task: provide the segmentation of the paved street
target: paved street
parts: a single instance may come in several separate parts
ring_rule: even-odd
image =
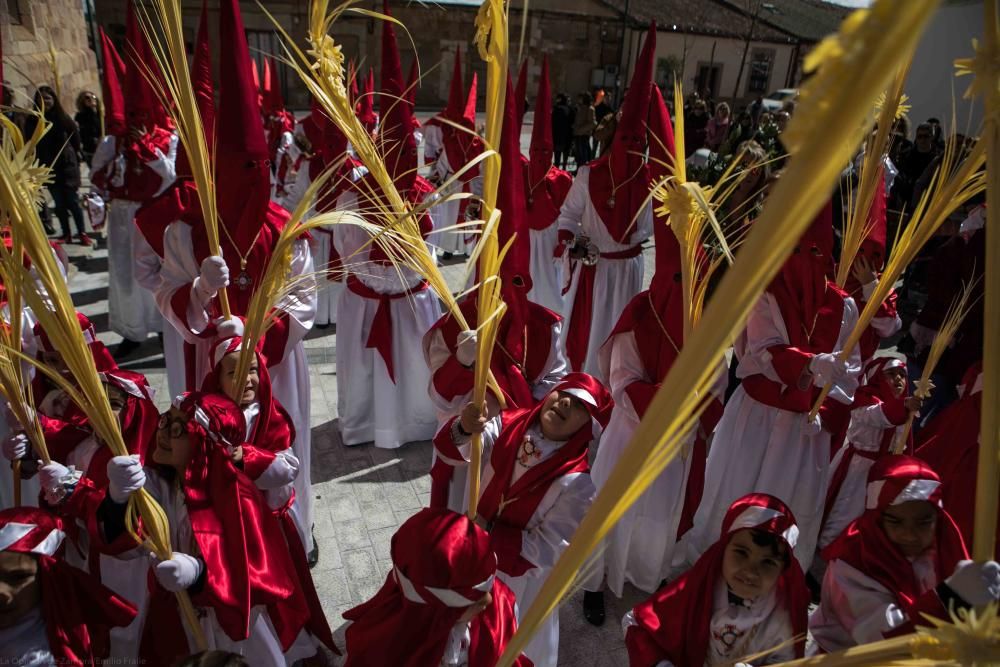
[[[341,443],[337,424],[337,379],[335,326],[322,330],[313,330],[306,341],[312,384],[313,491],[316,497],[315,534],[321,548],[319,564],[313,572],[319,594],[339,643],[343,642],[344,623],[341,613],[370,597],[382,584],[390,568],[389,539],[401,523],[429,501],[431,450],[430,442],[412,443],[398,450],[381,450],[369,445],[347,448]],[[618,604],[609,596],[607,622],[600,630],[584,622],[581,607],[582,594],[577,592],[561,610],[560,665],[627,665],[619,619],[641,596],[634,593]],[[89,250],[75,244],[67,247],[73,264],[69,282],[76,306],[94,321],[101,339],[112,348],[121,340],[107,329],[107,244],[102,240],[98,248]],[[121,365],[145,373],[156,392],[156,403],[163,408],[169,404],[162,350],[153,336]],[[465,281],[465,264],[460,262],[441,267],[452,287],[456,292]],[[647,282],[652,272],[652,253],[646,250]],[[522,142],[526,153],[531,125],[527,122]]]

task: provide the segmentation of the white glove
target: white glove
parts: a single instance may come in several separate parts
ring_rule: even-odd
[[[154,563],[154,573],[157,580],[164,589],[171,592],[178,592],[187,589],[197,581],[203,569],[203,565],[198,559],[183,553],[173,552],[171,559]]]
[[[218,339],[222,340],[236,336],[244,336],[244,322],[239,318],[233,317],[228,319],[220,318],[215,321],[216,330],[218,335]]]
[[[30,447],[30,442],[27,436],[22,432],[11,433],[2,441],[2,452],[4,457],[9,461],[13,461],[26,458]]]
[[[71,467],[69,468],[56,462],[43,465],[39,460],[39,481],[40,487],[48,504],[54,506],[59,504],[72,493],[82,474]]]
[[[197,286],[204,296],[208,298],[214,297],[219,290],[229,285],[229,270],[228,266],[223,258],[218,256],[208,256],[201,264],[199,277],[197,282]]]
[[[803,433],[808,436],[814,436],[819,434],[822,430],[822,423],[819,415],[818,414],[810,420],[806,414],[807,421],[803,429]]]
[[[813,356],[809,363],[809,368],[814,377],[814,385],[821,387],[838,381],[846,376],[849,367],[847,361],[841,361],[838,356],[831,353],[820,353]]]
[[[476,332],[471,330],[460,332],[457,338],[456,357],[460,364],[466,367],[470,367],[474,365],[477,355],[477,347],[478,341]]]
[[[982,606],[1000,599],[1000,564],[992,560],[980,563],[969,560],[963,560],[958,563],[953,574],[946,579],[944,583],[957,595],[968,604],[975,607]]]
[[[137,455],[113,457],[107,464],[107,473],[109,481],[108,493],[114,503],[123,504],[128,501],[129,497],[144,486],[146,479],[146,475]]]
[[[277,455],[273,461],[254,483],[258,488],[266,490],[278,488],[291,484],[297,478],[300,467],[300,461],[291,451],[291,449]]]

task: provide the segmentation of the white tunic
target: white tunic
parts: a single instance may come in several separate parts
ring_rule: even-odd
[[[846,475],[829,511],[819,537],[818,546],[821,550],[832,543],[849,524],[863,513],[865,508],[867,476],[879,451],[884,431],[892,428],[894,441],[904,427],[892,424],[885,415],[880,404],[855,408],[852,412],[844,446],[839,450],[830,465],[829,475],[831,479],[845,456],[849,453],[851,446],[870,455],[866,456],[856,453],[850,458]]]
[[[136,274],[142,270],[136,268],[133,250],[134,237],[138,234],[134,222],[135,214],[144,202],[116,198],[110,202],[107,222],[109,287],[108,292],[109,325],[111,329],[127,340],[142,341],[150,334],[159,332],[163,329],[161,316],[157,308],[153,294],[139,283]],[[178,137],[172,134],[167,154],[155,148],[157,158],[145,164],[162,179],[155,196],[163,192],[175,181],[175,166]],[[113,135],[108,135],[102,140],[93,157],[91,171],[98,172],[116,158],[117,142]]]
[[[186,366],[184,351],[184,338],[173,326],[164,326],[163,331],[163,354],[167,374],[168,388],[171,398],[198,387],[187,387]],[[155,306],[155,293],[160,285],[160,273],[162,266],[162,259],[157,255],[141,232],[133,235],[133,250],[136,281],[154,297]]]
[[[640,254],[634,257],[621,259],[599,259],[596,266],[593,299],[593,309],[588,346],[583,367],[575,370],[591,374],[605,382],[609,379],[601,375],[598,359],[599,351],[631,299],[641,290],[644,267],[643,258]],[[585,235],[603,254],[626,251],[648,239],[652,233],[653,216],[651,204],[647,204],[636,220],[634,229],[624,245],[613,238],[594,207],[589,194],[589,167],[583,166],[578,172],[564,202],[557,222],[559,231],[568,231],[578,238]],[[564,350],[566,333],[573,327],[572,314],[578,286],[581,263],[570,260],[568,249],[563,255],[563,280],[569,283],[569,288],[564,297],[563,315],[564,321]]]
[[[302,505],[304,525],[312,525],[310,398],[309,369],[302,341],[312,326],[316,302],[314,281],[308,279],[313,273],[313,264],[307,240],[299,239],[293,245],[290,275],[298,278],[294,291],[279,302],[278,308],[288,315],[288,336],[283,361],[269,369],[273,393],[288,413],[297,430],[293,450],[300,462],[299,475],[295,483],[295,489]],[[187,312],[182,314],[174,311],[170,301],[178,289],[192,290],[192,281],[199,276],[200,264],[194,254],[190,226],[178,220],[166,228],[160,288],[156,292],[157,303],[164,316],[187,342],[195,346],[195,376],[198,384],[210,371],[210,349],[213,341],[196,336],[209,325],[208,314],[199,304],[198,296],[192,294]],[[312,549],[311,535],[303,543],[307,553]]]
[[[830,433],[824,430],[812,435],[807,429],[808,414],[779,409],[756,401],[740,386],[732,396],[716,429],[706,468],[704,496],[694,519],[694,526],[683,538],[689,564],[718,539],[724,515],[733,502],[749,492],[768,493],[782,500],[794,514],[801,533],[794,551],[804,571],[808,571],[816,547],[825,501],[830,455]],[[781,382],[771,364],[770,346],[789,344],[789,338],[776,299],[769,293],[764,293],[751,310],[745,332],[737,343],[740,378],[761,374],[774,381]],[[846,405],[851,403],[860,370],[860,353],[856,346],[850,356],[848,376],[831,390],[830,398]],[[844,298],[843,316],[835,351],[839,353],[857,322],[858,313],[854,300]]]
[[[530,229],[530,272],[532,287],[528,294],[528,299],[558,313],[563,312],[564,300],[562,293],[563,286],[563,261],[553,256],[558,240],[558,225],[554,224],[542,230]]]
[[[252,665],[270,666],[283,665],[291,666],[294,662],[315,655],[319,642],[303,628],[286,653],[282,651],[281,644],[264,605],[257,605],[250,610],[249,635],[246,640],[234,641],[221,629],[213,608],[200,608],[201,627],[209,649],[228,651],[247,657]],[[163,508],[169,521],[171,546],[174,551],[198,557],[200,552],[194,537],[183,493],[174,483],[166,480],[152,468],[146,468],[147,479],[145,488]],[[126,555],[149,559],[143,554],[133,551]],[[196,646],[185,625],[189,646]],[[140,628],[145,622],[145,613],[141,613]]]
[[[895,593],[885,588],[882,584],[841,560],[833,560],[827,567],[823,582],[820,606],[810,615],[809,630],[815,639],[817,647],[827,652],[833,652],[859,645],[885,639],[887,633],[911,621],[898,603]],[[933,589],[938,583],[932,554],[925,554],[911,562],[922,592]]]
[[[626,580],[647,593],[653,593],[671,573],[678,525],[683,511],[688,477],[695,462],[690,453],[696,436],[693,431],[686,440],[683,453],[672,462],[614,526],[605,538],[603,550],[595,551],[593,574],[583,587],[597,592],[605,575],[610,591],[621,598]],[[650,382],[641,360],[633,331],[627,331],[610,338],[601,351],[601,369],[610,379],[610,386],[615,404],[609,423],[602,435],[592,471],[595,486],[600,490],[621,458],[641,420],[625,390],[635,381]]]
[[[405,443],[433,439],[437,423],[434,407],[426,391],[429,380],[429,371],[422,355],[421,342],[424,335],[443,313],[434,291],[428,288],[388,301],[392,324],[391,345],[395,382],[390,377],[384,360],[376,348],[366,346],[381,301],[359,295],[348,287],[341,292],[337,320],[338,410],[342,441],[349,446],[373,441],[377,447],[394,449]],[[408,268],[367,261],[371,236],[363,228],[343,223],[334,227],[334,238],[339,253],[354,278],[379,294],[402,294],[419,286],[423,281],[420,275]],[[338,208],[346,210],[358,208],[356,194],[348,191],[339,199]]]
[[[14,625],[0,629],[0,664],[22,667],[53,667],[57,664],[50,650],[45,621],[40,603]]]
[[[498,571],[498,577],[511,588],[517,601],[518,622],[530,607],[590,506],[596,493],[589,473],[571,473],[553,481],[522,532],[522,548],[519,556],[536,566],[522,575],[514,577]],[[537,667],[555,667],[558,663],[559,629],[559,614],[555,611],[545,620],[523,652]],[[480,492],[487,488],[495,474],[490,459],[493,446],[500,433],[500,416],[489,421],[483,434],[482,470]],[[557,451],[565,442],[550,441],[543,437],[537,425],[532,425],[526,431],[543,455],[537,463],[544,461]],[[510,484],[515,483],[528,469],[516,463]],[[461,453],[468,464],[470,444],[460,445]],[[469,491],[466,485],[466,499]],[[468,506],[467,500],[462,510]]]

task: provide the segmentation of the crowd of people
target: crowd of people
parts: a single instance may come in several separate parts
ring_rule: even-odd
[[[522,156],[519,137],[529,94],[508,79],[500,145],[499,238],[510,246],[499,273],[504,303],[490,365],[497,390],[474,402],[479,317],[475,288],[458,297],[459,319],[414,267],[399,265],[377,240],[375,205],[389,197],[318,103],[299,120],[285,108],[273,63],[260,76],[248,50],[238,0],[222,0],[214,35],[203,4],[191,69],[196,102],[214,151],[221,250],[213,254],[186,149],[143,67],[155,61],[130,1],[124,60],[103,33],[103,104],[84,91],[72,120],[51,87],[41,86],[20,126],[28,134],[43,117],[51,126],[37,148],[65,242],[88,243],[80,200],[80,161],[89,165],[95,211],[107,206],[109,326],[125,339],[112,356],[84,314],[75,314],[129,454],[114,457],[85,411],[51,377],[35,372],[30,391],[51,462],[44,463],[12,409],[0,411],[3,456],[16,472],[0,475],[0,660],[22,665],[98,664],[106,658],[160,665],[494,666],[616,465],[686,341],[685,271],[678,237],[648,195],[674,164],[673,113],[684,114],[686,155],[697,176],[712,184],[714,165],[740,158],[745,177],[717,211],[734,242],[759,212],[788,158],[780,138],[795,103],[771,115],[756,100],[740,110],[693,95],[673,111],[654,81],[655,25],[649,30],[620,108],[612,110],[603,91],[553,99],[547,61],[541,62],[529,153]],[[638,667],[769,664],[874,642],[1000,599],[1000,564],[971,560],[982,382],[983,302],[976,298],[934,373],[933,395],[914,395],[914,385],[954,297],[967,285],[982,294],[987,212],[982,196],[966,202],[907,272],[902,289],[913,312],[892,292],[854,349],[845,349],[912,203],[928,189],[944,143],[942,125],[931,118],[914,129],[897,120],[860,249],[843,286],[836,282],[842,192],[856,184],[860,161],[854,162],[754,307],[728,361],[721,359],[711,399],[674,459],[607,535],[583,581],[582,615],[593,625],[606,623],[605,596],[632,586],[649,596],[620,619],[630,665]],[[310,573],[325,547],[313,537],[309,375],[302,341],[311,328],[336,324],[340,437],[344,447],[397,448],[433,440],[430,506],[414,513],[391,538],[391,569],[376,596],[346,612],[346,640],[338,647]],[[457,52],[447,107],[421,126],[414,116],[415,69],[404,77],[393,23],[383,22],[379,76],[352,71],[348,84],[360,122],[376,141],[396,190],[414,210],[431,258],[474,253],[484,174],[467,166],[484,148],[476,126],[477,78],[467,88]],[[292,211],[324,171],[334,171],[309,211],[352,211],[369,225],[332,224],[297,238],[290,250],[289,281],[244,378],[237,376],[250,305]],[[171,406],[159,414],[147,378],[115,361],[157,332],[162,335]],[[141,491],[164,508],[173,554],[152,559],[137,538],[129,508]],[[26,310],[24,349],[72,384],[75,380],[53,336]],[[559,613],[546,618],[514,664],[558,665]],[[652,238],[656,272],[643,290],[643,247]],[[471,475],[473,441],[482,443],[481,470]],[[810,411],[823,386],[833,387],[815,416]]]

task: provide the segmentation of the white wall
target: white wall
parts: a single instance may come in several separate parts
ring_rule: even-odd
[[[958,0],[942,5],[931,20],[917,48],[905,90],[912,108],[909,114],[913,127],[930,117],[939,117],[946,127],[951,127],[952,103],[954,98],[958,131],[976,132],[983,117],[981,102],[965,100],[962,96],[970,83],[971,75],[955,79],[953,61],[957,58],[970,57],[973,53],[971,41],[975,38],[982,42],[983,4],[982,0]]]
[[[745,47],[745,41],[737,39],[685,34],[660,30],[657,35],[656,60],[670,56],[684,60],[683,84],[685,93],[693,92],[699,65],[712,62],[721,67],[721,79],[718,89],[718,100],[728,100],[732,97]],[[770,49],[775,52],[769,80],[765,94],[785,86],[789,65],[794,53],[794,45],[753,42],[748,52],[740,81],[737,99],[745,99],[753,97],[746,92],[752,54],[755,48]],[[629,46],[629,77],[634,69],[634,61],[645,32],[633,32]]]

